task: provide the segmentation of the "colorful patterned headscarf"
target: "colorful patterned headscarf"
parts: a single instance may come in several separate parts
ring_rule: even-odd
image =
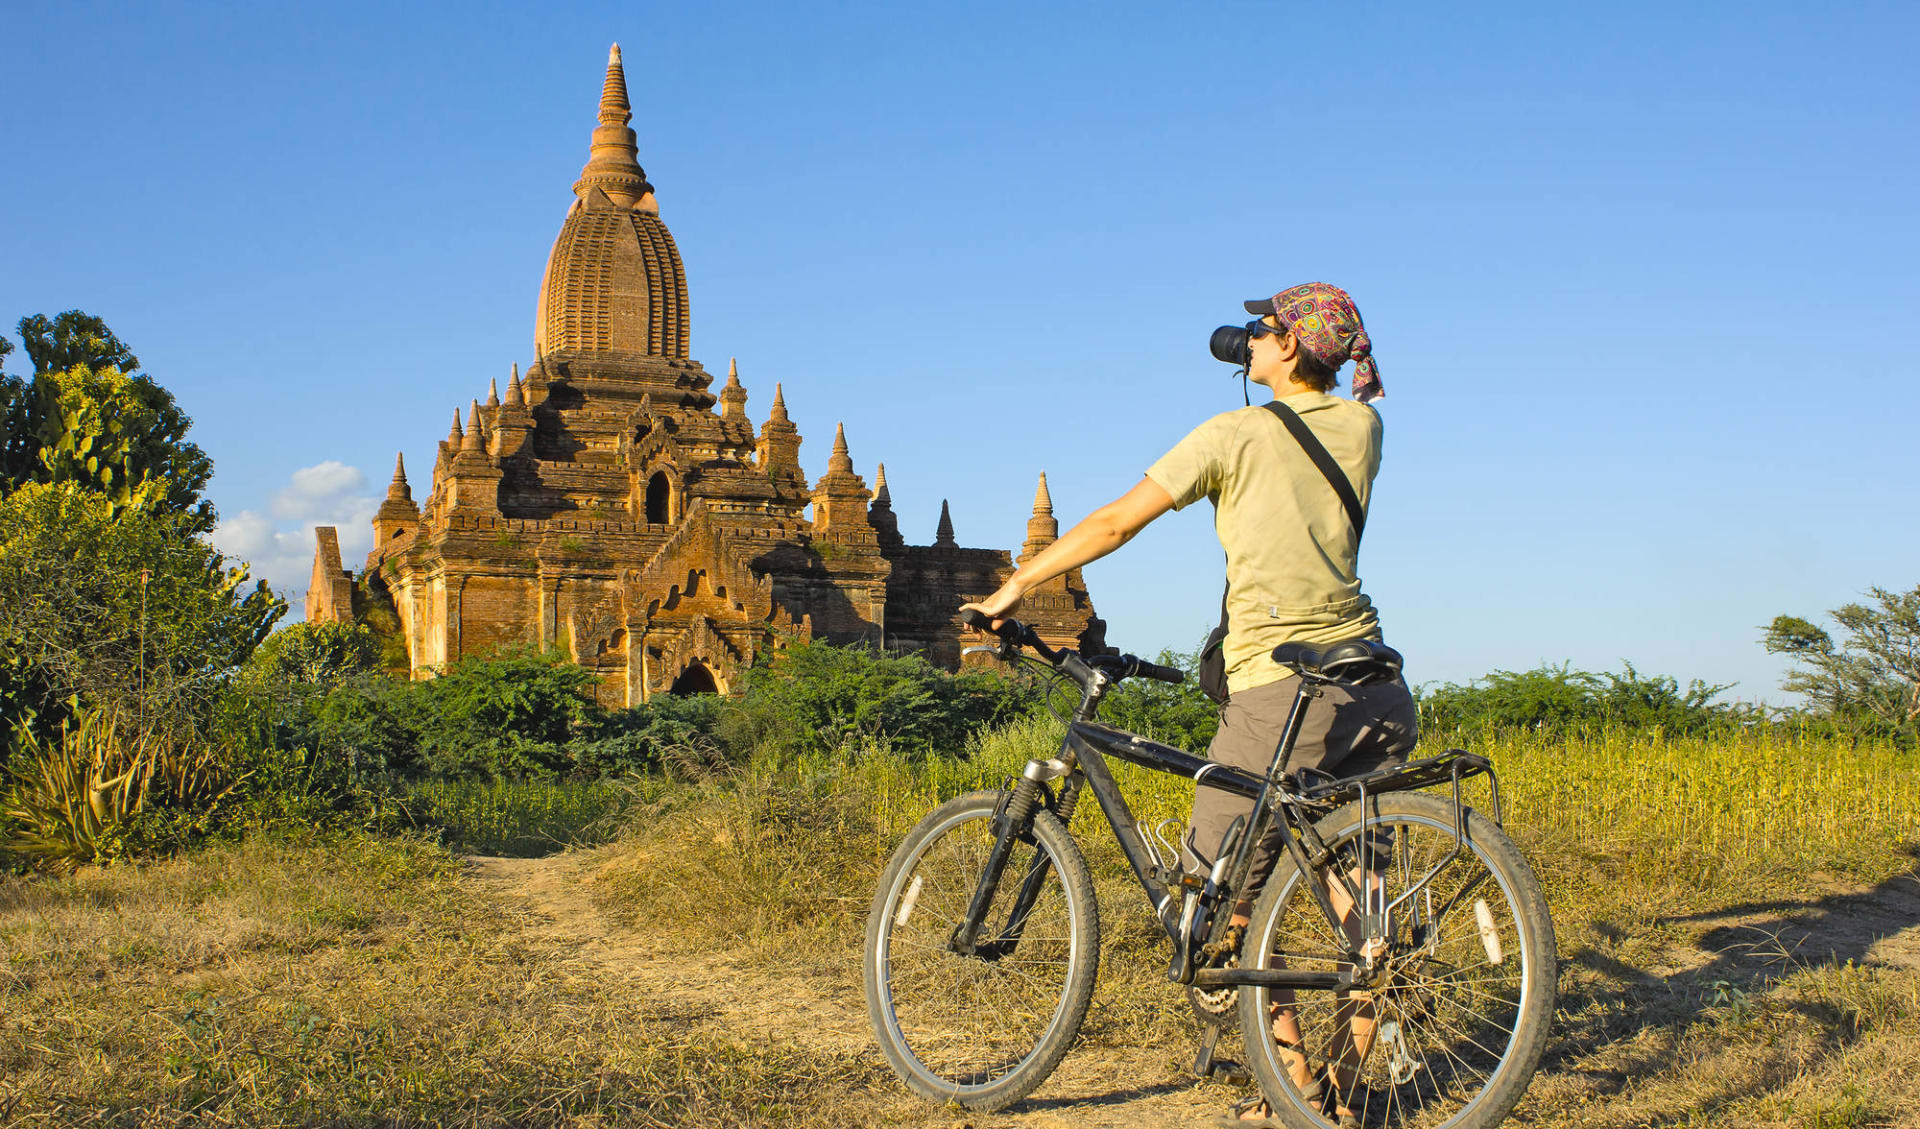
[[[1274,295],[1270,300],[1255,300],[1244,303],[1249,312],[1261,315],[1273,314],[1281,325],[1290,328],[1306,348],[1336,371],[1349,358],[1356,362],[1353,383],[1353,398],[1364,403],[1385,394],[1376,363],[1371,354],[1371,343],[1360,314],[1348,293],[1338,287],[1317,282],[1293,286]]]

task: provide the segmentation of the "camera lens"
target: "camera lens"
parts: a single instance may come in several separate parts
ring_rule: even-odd
[[[1243,366],[1250,364],[1251,356],[1248,329],[1238,326],[1221,326],[1212,332],[1209,342],[1209,349],[1213,357],[1223,362]]]

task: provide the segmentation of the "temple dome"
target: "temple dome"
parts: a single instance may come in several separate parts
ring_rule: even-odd
[[[535,331],[536,347],[543,355],[570,352],[634,354],[686,359],[689,351],[689,312],[684,268],[670,232],[660,219],[653,190],[638,162],[622,62],[617,43],[611,50],[589,160],[574,187],[576,199],[554,244],[543,281]]]

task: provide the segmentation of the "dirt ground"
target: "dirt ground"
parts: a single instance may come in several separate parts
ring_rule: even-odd
[[[1920,969],[1920,880],[1909,873],[1867,890],[1837,890],[1826,896],[1734,906],[1713,914],[1661,922],[1660,944],[1650,950],[1644,937],[1612,936],[1605,921],[1584,924],[1585,944],[1568,945],[1555,1045],[1514,1121],[1521,1124],[1623,1126],[1709,1124],[1920,1126],[1920,1094],[1883,1021],[1878,1029],[1846,1014],[1845,984],[1802,1005],[1779,987],[1792,972],[1844,979],[1862,970],[1910,984]],[[581,976],[620,985],[688,1025],[880,1059],[867,1026],[857,969],[769,968],[766,958],[662,951],[644,930],[619,925],[599,911],[590,891],[600,852],[571,852],[539,859],[474,857],[471,878],[508,912],[529,941]],[[1185,1071],[1194,1047],[1182,1044],[1124,1053],[1079,1047],[1034,1095],[1008,1112],[987,1115],[933,1107],[885,1083],[835,1102],[850,1124],[959,1127],[1162,1127],[1206,1125],[1241,1091],[1216,1082],[1198,1083]]]
[[[531,942],[563,956],[584,976],[627,983],[637,998],[673,1004],[666,1010],[687,1023],[716,1025],[735,1035],[751,1031],[766,1039],[854,1052],[882,1061],[870,1033],[856,968],[841,976],[769,968],[763,959],[657,952],[642,931],[607,920],[589,894],[597,853],[585,852],[533,858],[472,857],[473,877],[511,908]],[[988,1115],[934,1107],[900,1090],[850,1096],[847,1110],[890,1125],[985,1129],[994,1126],[1155,1129],[1205,1124],[1240,1092],[1217,1083],[1199,1084],[1178,1067],[1193,1056],[1190,1047],[1173,1052],[1157,1047],[1126,1056],[1072,1052],[1042,1088],[1012,1111]]]

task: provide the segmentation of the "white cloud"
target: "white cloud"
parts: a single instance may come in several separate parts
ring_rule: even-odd
[[[212,543],[220,552],[230,557],[249,559],[264,554],[272,544],[272,523],[265,517],[250,511],[241,511],[238,515],[220,520],[212,535]]]
[[[292,520],[312,520],[325,525],[339,516],[342,508],[360,500],[357,496],[366,488],[367,478],[359,469],[334,460],[330,460],[297,470],[290,476],[290,484],[274,493],[270,506],[275,517]]]
[[[287,485],[273,492],[270,504],[271,517],[248,510],[222,520],[211,535],[214,546],[234,561],[248,562],[253,579],[264,579],[292,604],[288,620],[298,620],[303,614],[303,595],[311,580],[316,545],[314,527],[329,524],[337,529],[343,566],[358,573],[372,544],[371,522],[380,500],[365,493],[368,478],[360,469],[332,460],[292,472]]]

